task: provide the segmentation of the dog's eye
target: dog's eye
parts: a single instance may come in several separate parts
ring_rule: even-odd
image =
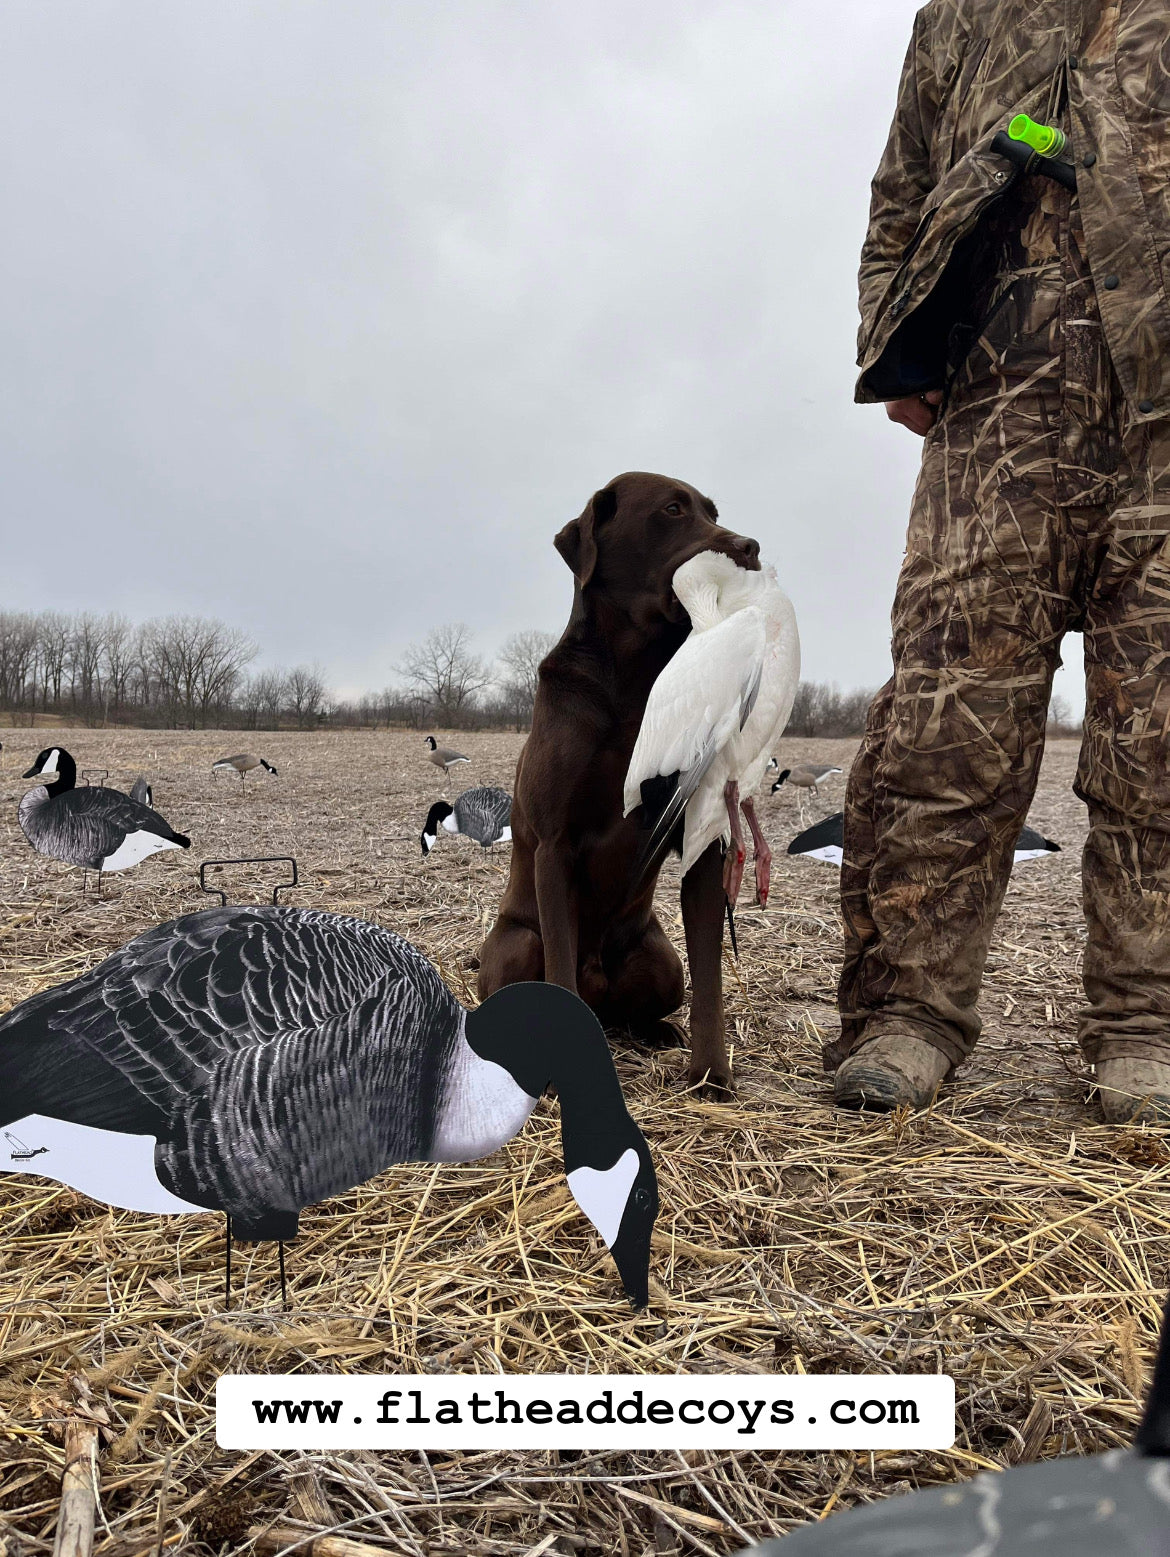
[[[672,516],[678,516],[682,514],[682,505],[676,502],[672,502],[665,506],[663,512]]]

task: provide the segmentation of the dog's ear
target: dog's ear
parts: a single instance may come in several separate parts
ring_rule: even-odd
[[[566,524],[555,538],[554,545],[582,585],[588,582],[593,573],[597,558],[597,532],[602,524],[613,517],[617,504],[617,494],[610,488],[604,488],[596,492],[580,516]]]

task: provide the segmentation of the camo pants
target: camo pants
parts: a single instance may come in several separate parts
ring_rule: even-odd
[[[1088,806],[1090,831],[1083,858],[1083,892],[1088,931],[1079,1039],[1089,1063],[1119,1055],[1170,1059],[1170,419],[1131,427],[1100,328],[1096,297],[1083,255],[1076,203],[1049,181],[1031,180],[1027,210],[999,247],[981,333],[953,381],[944,411],[927,436],[892,618],[895,674],[877,695],[847,787],[842,897],[846,944],[839,994],[842,1036],[825,1050],[830,1069],[863,1043],[890,1031],[909,1032],[933,1042],[954,1063],[969,1055],[979,1034],[976,1004],[991,933],[1010,873],[1014,843],[1032,800],[1043,748],[1049,692],[1064,632],[1083,631],[1087,687],[1085,726],[1075,791]]]

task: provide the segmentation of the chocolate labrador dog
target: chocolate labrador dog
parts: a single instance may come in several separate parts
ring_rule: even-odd
[[[677,1041],[677,1029],[664,1020],[684,1003],[683,967],[652,910],[657,871],[633,889],[634,866],[645,838],[638,812],[623,818],[623,785],[651,686],[690,631],[690,621],[671,589],[673,574],[700,551],[722,551],[746,569],[759,570],[758,543],[719,526],[715,503],[684,482],[636,471],[615,477],[556,537],[555,545],[575,575],[574,605],[564,634],[540,667],[531,733],[518,761],[513,799],[511,869],[497,920],[482,949],[478,988],[482,1000],[509,983],[545,980],[578,992],[605,1025],[625,1028],[649,1045]],[[731,1083],[724,1028],[721,969],[724,898],[721,844],[715,841],[682,880],[681,903],[692,988],[690,1085],[703,1085],[710,1095],[726,1095]]]

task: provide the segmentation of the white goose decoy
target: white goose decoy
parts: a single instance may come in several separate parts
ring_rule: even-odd
[[[98,873],[100,891],[102,873],[130,869],[156,852],[190,847],[190,839],[174,830],[160,814],[121,792],[101,786],[76,787],[76,765],[71,755],[61,747],[43,750],[23,777],[48,780],[28,791],[18,806],[18,819],[28,841],[39,854]]]
[[[18,1144],[0,1154],[0,1170],[42,1174],[114,1205],[150,1212],[227,1212],[230,1237],[285,1240],[296,1235],[301,1210],[358,1185],[392,1165],[409,1162],[460,1163],[484,1157],[518,1134],[550,1081],[558,1088],[566,1175],[571,1193],[603,1237],[635,1307],[647,1302],[651,1232],[659,1200],[647,1142],[628,1113],[602,1028],[582,1000],[555,985],[530,983],[507,986],[471,1013],[464,1010],[426,959],[407,941],[371,922],[314,911],[261,905],[200,911],[143,933],[80,978],[37,994],[0,1018],[0,1125]]]
[[[673,575],[673,591],[690,616],[693,630],[656,680],[649,696],[625,783],[625,814],[646,803],[653,825],[646,858],[663,855],[680,818],[686,813],[681,847],[684,874],[717,837],[730,841],[724,879],[729,902],[734,903],[742,876],[744,851],[739,815],[741,807],[754,839],[757,901],[767,904],[771,855],[755,813],[753,794],[763,779],[772,746],[788,720],[799,679],[799,641],[794,610],[770,566],[746,571],[723,553],[703,552],[690,559]],[[669,798],[661,804],[662,783],[668,786]]]

